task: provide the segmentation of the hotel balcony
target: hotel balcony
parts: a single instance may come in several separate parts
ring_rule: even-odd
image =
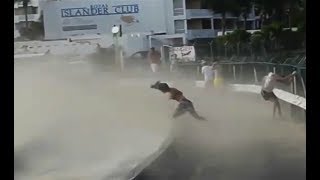
[[[208,18],[212,18],[213,16],[213,14],[211,10],[207,9],[187,9],[186,12],[186,18],[189,19],[195,19]]]
[[[189,29],[191,30],[187,30],[187,39],[190,40],[196,39],[199,38],[212,38],[216,36],[216,31],[212,29]]]
[[[28,17],[28,21],[31,21],[38,22],[40,17],[40,14],[29,14]],[[26,21],[25,16],[26,15],[15,15],[14,17],[14,21],[15,23],[20,22]]]

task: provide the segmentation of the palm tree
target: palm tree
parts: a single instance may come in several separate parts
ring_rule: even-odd
[[[23,4],[23,5],[25,16],[26,29],[30,28],[29,27],[28,16],[28,5],[30,1],[31,0],[14,0],[14,3],[18,2],[22,2]]]
[[[237,2],[239,6],[241,13],[242,16],[244,20],[243,27],[244,25],[244,30],[246,30],[247,19],[249,14],[250,14],[252,6],[252,0],[238,0],[238,2]]]

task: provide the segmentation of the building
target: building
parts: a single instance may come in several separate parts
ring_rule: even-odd
[[[19,31],[22,27],[26,27],[26,20],[25,13],[25,9],[23,6],[22,0],[21,2],[16,2],[14,5],[14,22],[15,30],[19,32]],[[35,22],[40,22],[41,11],[39,7],[39,1],[37,0],[30,0],[30,3],[29,1],[27,11],[28,16],[27,16],[29,24],[30,25]],[[15,33],[16,35],[16,32]]]
[[[45,36],[45,40],[49,40],[66,39],[72,37],[90,34],[109,34],[111,37],[111,29],[113,25],[121,25],[126,39],[124,40],[128,46],[134,46],[132,52],[140,50],[144,50],[152,46],[158,47],[164,44],[175,46],[184,45],[199,39],[211,39],[216,37],[221,30],[221,14],[215,13],[208,9],[204,9],[200,0],[41,0],[40,5],[43,15]],[[233,30],[235,26],[243,24],[240,18],[240,24],[237,17],[227,14],[227,30]],[[256,29],[256,24],[257,18],[252,10],[247,20],[247,29]],[[40,9],[31,2],[30,11],[35,14],[30,14],[30,20],[36,20],[40,15]],[[22,10],[15,9],[19,22],[23,22],[24,18]],[[17,22],[16,27],[19,28]]]
[[[216,37],[222,31],[221,24],[222,17],[220,13],[215,13],[211,10],[203,8],[202,1],[200,0],[173,0],[173,11],[174,25],[175,33],[180,33],[184,34],[184,42],[188,41],[192,41],[197,39],[212,38]],[[227,12],[226,21],[226,30],[229,31],[234,29],[238,26],[239,27],[243,26],[244,19],[241,17],[237,17]],[[246,24],[246,29],[253,30],[257,28],[259,17],[256,17],[253,6],[251,12],[248,16]]]

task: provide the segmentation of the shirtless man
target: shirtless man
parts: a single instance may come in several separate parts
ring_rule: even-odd
[[[278,109],[278,113],[280,117],[282,115],[279,101],[277,97],[273,92],[274,87],[277,82],[284,83],[286,84],[287,83],[291,81],[292,81],[292,77],[296,74],[296,71],[294,71],[294,72],[284,77],[282,77],[276,74],[271,72],[266,76],[264,77],[262,81],[262,85],[261,94],[264,99],[264,100],[273,102],[274,103],[273,112],[273,118],[275,118],[275,114],[277,108]]]
[[[184,97],[182,92],[175,88],[170,88],[167,83],[162,83],[159,81],[158,81],[153,85],[151,85],[151,88],[160,90],[161,92],[169,95],[169,99],[176,100],[179,104],[175,111],[173,115],[173,118],[176,118],[187,112],[188,112],[196,119],[200,120],[204,120],[206,119],[198,115],[194,108],[193,104],[191,101]]]

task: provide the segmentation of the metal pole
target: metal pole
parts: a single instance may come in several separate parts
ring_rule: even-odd
[[[234,64],[233,66],[233,78],[235,82],[236,80],[236,68]]]
[[[294,90],[294,94],[297,94],[297,85],[296,76],[293,76],[293,80]]]
[[[301,83],[303,88],[304,94],[305,99],[306,97],[306,89],[303,77],[302,78],[301,73],[300,75]]]
[[[125,70],[124,69],[124,65],[123,52],[121,46],[119,49],[119,56],[121,71]]]
[[[225,44],[225,57],[227,57],[227,46]]]
[[[255,82],[257,85],[258,81],[257,74],[255,66],[253,67],[254,75]]]
[[[296,78],[294,75],[293,80],[293,82],[291,84],[291,90],[293,94],[296,94]],[[296,113],[296,109],[295,105],[291,104],[291,118],[294,118]]]
[[[273,69],[273,73],[276,73],[276,67],[274,65]]]
[[[240,79],[242,82],[243,74],[243,65],[240,65]]]
[[[114,46],[115,50],[115,64],[118,65],[119,65],[119,51],[118,47],[119,49],[118,45],[119,47],[118,40],[118,33],[116,34],[114,34],[114,42],[115,48]]]
[[[213,60],[213,55],[212,42],[213,42],[212,40],[209,44],[210,46],[211,60],[212,62]]]
[[[152,46],[152,35],[149,35],[149,48],[153,47]]]

